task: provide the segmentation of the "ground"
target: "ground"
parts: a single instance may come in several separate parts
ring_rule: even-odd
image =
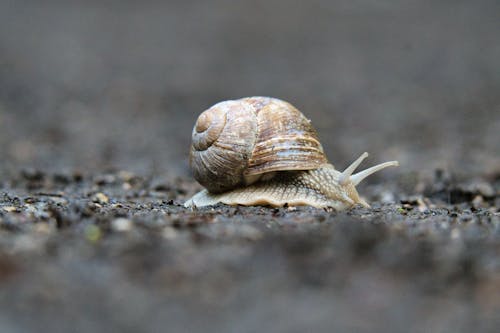
[[[181,203],[199,187],[189,180],[148,178],[121,171],[110,171],[102,174],[58,173],[25,170],[3,184],[0,205],[0,292],[1,322],[4,331],[21,332],[42,328],[59,333],[77,328],[81,331],[155,331],[165,327],[173,331],[252,332],[258,330],[278,332],[378,331],[439,332],[494,332],[500,324],[500,267],[498,257],[500,253],[499,177],[472,182],[453,181],[438,171],[432,183],[416,185],[423,192],[405,195],[400,183],[395,182],[396,192],[386,191],[387,185],[374,184],[364,188],[372,202],[372,209],[358,207],[343,213],[307,207],[285,208],[219,206],[192,210],[183,208]]]
[[[322,332],[500,332],[500,46],[498,42],[499,0],[412,1],[274,0],[66,1],[0,1],[0,332]],[[193,210],[182,208],[182,202],[201,189],[188,170],[188,154],[192,129],[198,115],[216,102],[248,96],[270,96],[286,100],[302,111],[315,127],[329,161],[341,171],[365,151],[371,154],[359,169],[394,159],[401,164],[368,177],[359,187],[359,193],[372,205],[371,209],[358,207],[342,212],[310,208],[216,207]]]

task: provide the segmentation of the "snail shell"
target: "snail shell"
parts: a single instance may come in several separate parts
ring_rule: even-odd
[[[192,144],[190,152],[190,165],[195,179],[212,193],[220,193],[244,185],[248,185],[260,179],[263,175],[277,171],[306,170],[315,169],[328,162],[315,130],[311,125],[309,120],[298,110],[289,103],[274,98],[264,97],[252,97],[221,102],[211,107],[200,115],[192,131]]]
[[[369,154],[364,153],[341,173],[328,162],[316,132],[306,117],[288,102],[268,97],[249,97],[236,100],[225,101],[214,105],[200,115],[193,129],[189,161],[194,178],[207,189],[198,193],[185,203],[186,207],[213,205],[219,202],[232,205],[268,205],[272,206],[295,205],[310,205],[316,207],[332,207],[339,211],[359,204],[370,207],[357,193],[355,186],[368,176],[389,166],[398,166],[398,161],[385,162],[355,174],[352,173]]]

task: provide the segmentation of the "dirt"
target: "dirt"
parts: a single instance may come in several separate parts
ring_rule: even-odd
[[[403,1],[389,5],[382,1],[301,0],[231,1],[43,1],[0,1],[0,332],[408,332],[500,332],[500,49],[498,45],[499,1]],[[358,190],[373,207],[338,212],[307,207],[285,208],[218,206],[194,210],[182,208],[182,202],[201,189],[189,172],[188,155],[191,133],[197,115],[219,101],[247,96],[271,96],[291,102],[312,121],[329,161],[342,170],[365,151],[371,154],[362,167],[397,159],[401,167],[387,169],[366,179]]]
[[[498,328],[500,304],[500,214],[498,207],[500,184],[499,177],[472,183],[444,181],[442,173],[437,171],[435,182],[417,185],[422,191],[403,196],[405,190],[395,183],[397,191],[389,191],[385,185],[373,185],[365,189],[367,193],[382,193],[394,203],[383,203],[372,194],[372,210],[359,207],[343,213],[306,207],[284,208],[219,206],[194,210],[182,208],[182,202],[198,188],[192,181],[139,176],[129,172],[115,171],[102,174],[53,174],[27,169],[3,184],[0,202],[0,300],[2,328],[10,332],[33,331],[40,327],[52,331],[156,331],[167,326],[169,331],[316,331],[346,331],[383,330],[391,332],[463,331],[492,332]]]

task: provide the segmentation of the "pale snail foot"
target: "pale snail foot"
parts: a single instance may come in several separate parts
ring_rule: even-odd
[[[338,202],[330,202],[325,199],[309,197],[305,196],[292,198],[288,200],[282,200],[270,195],[269,192],[264,190],[260,193],[256,191],[252,193],[246,193],[245,188],[240,191],[236,190],[220,194],[213,194],[204,189],[196,194],[184,204],[184,208],[194,208],[208,206],[212,206],[220,203],[233,206],[237,205],[246,206],[269,206],[273,207],[294,206],[310,206],[318,208],[324,208],[331,207],[337,210],[345,210],[355,205],[344,205]]]
[[[264,179],[253,184],[218,194],[211,193],[206,190],[199,192],[184,204],[185,207],[200,207],[214,205],[218,203],[249,206],[254,205],[266,205],[275,207],[307,205],[319,208],[325,208],[330,207],[338,211],[348,209],[358,204],[368,208],[369,204],[359,196],[355,187],[364,179],[370,175],[385,168],[400,165],[396,160],[379,164],[357,173],[353,173],[363,160],[369,155],[365,152],[341,173],[330,164],[325,164],[317,169],[311,170],[278,172],[270,179]]]
[[[278,172],[274,178],[270,180],[258,182],[254,184],[218,194],[211,193],[206,190],[202,190],[196,194],[183,205],[186,207],[200,207],[213,205],[220,203],[231,205],[237,205],[250,206],[259,205],[275,207],[290,206],[311,206],[319,208],[331,207],[338,211],[350,208],[357,204],[369,206],[364,200],[360,199],[352,186],[353,193],[339,194],[338,188],[333,181],[337,178],[339,173],[330,165],[328,164],[323,167],[315,170],[288,172]],[[332,192],[336,194],[330,197],[322,193],[327,193],[331,194]],[[354,199],[348,196],[354,196]]]

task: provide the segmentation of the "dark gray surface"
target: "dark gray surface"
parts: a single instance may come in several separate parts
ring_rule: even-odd
[[[499,197],[500,161],[500,6],[498,1],[276,1],[118,1],[0,1],[0,331],[107,332],[113,331],[322,332],[496,332],[500,326],[500,242]],[[313,121],[330,160],[341,169],[366,150],[372,154],[365,165],[396,159],[402,166],[373,176],[359,190],[375,208],[336,213],[309,208],[285,209],[220,207],[192,212],[178,205],[200,188],[189,176],[187,157],[191,129],[198,114],[219,100],[264,94],[292,102]],[[125,232],[117,230],[117,217],[131,220]]]
[[[204,109],[221,100],[254,95],[267,95],[288,100],[311,118],[332,161],[343,166],[364,151],[372,153],[373,162],[396,158],[403,164],[401,170],[432,170],[437,167],[482,173],[499,166],[500,45],[498,41],[499,6],[497,1],[403,1],[398,3],[363,1],[255,1],[239,2],[228,1],[185,1],[140,3],[109,1],[72,2],[0,1],[0,98],[2,168],[21,165],[49,167],[98,168],[110,165],[138,171],[171,171],[185,175],[190,132],[197,115]]]
[[[405,195],[401,186],[393,193],[384,185],[372,185],[365,190],[371,202],[381,193],[397,196],[402,202],[394,204],[373,203],[373,209],[358,208],[341,214],[313,208],[219,207],[190,211],[177,204],[195,191],[192,183],[165,179],[147,179],[122,173],[83,175],[25,173],[10,180],[0,201],[0,324],[3,331],[14,332],[39,331],[41,326],[53,332],[81,331],[104,332],[170,331],[203,332],[250,332],[261,331],[284,332],[374,332],[496,332],[499,326],[500,293],[500,220],[498,210],[498,179],[493,194],[489,185],[459,183],[441,178],[424,185],[417,198]]]

